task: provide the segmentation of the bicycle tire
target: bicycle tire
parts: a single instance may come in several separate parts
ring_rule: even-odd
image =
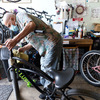
[[[98,81],[100,80],[96,81],[91,77],[87,64],[88,66],[88,61],[90,57],[97,54],[100,55],[100,51],[96,50],[93,50],[86,52],[82,57],[80,61],[80,72],[83,78],[89,83],[94,86],[100,86],[100,81]]]
[[[2,27],[0,27],[0,33],[1,43],[4,43],[4,33]]]
[[[68,99],[61,99],[64,100],[100,100],[100,94],[89,90],[81,89],[71,89],[67,91],[66,92],[66,97],[67,95]]]
[[[93,81],[98,82],[100,81],[100,68],[99,70],[100,64],[100,53],[99,55],[97,54],[93,55],[89,58],[87,65],[87,72],[89,76]]]

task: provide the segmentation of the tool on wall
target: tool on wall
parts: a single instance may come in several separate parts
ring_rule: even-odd
[[[68,4],[68,5],[70,8],[70,18],[73,18],[74,8],[72,5],[73,4]]]

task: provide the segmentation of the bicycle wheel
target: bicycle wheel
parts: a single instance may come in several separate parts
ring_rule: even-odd
[[[66,94],[66,97],[62,96],[64,97],[60,100],[100,100],[100,94],[87,90],[81,89],[71,89],[67,91],[66,90],[65,96]]]
[[[81,74],[86,81],[92,85],[96,86],[100,86],[100,73],[96,72],[98,71],[93,70],[93,66],[94,67],[98,65],[99,67],[100,61],[99,63],[100,60],[98,60],[100,56],[100,51],[96,50],[92,50],[87,52],[86,52],[82,57],[80,61],[80,70]]]
[[[100,54],[94,54],[96,55],[92,55],[89,59],[87,65],[87,72],[89,76],[93,81],[98,82],[100,81]]]

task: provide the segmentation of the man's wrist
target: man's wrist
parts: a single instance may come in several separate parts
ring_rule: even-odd
[[[17,38],[16,35],[13,39],[17,44],[19,42],[19,38]]]

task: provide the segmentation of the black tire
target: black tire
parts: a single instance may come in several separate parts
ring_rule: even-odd
[[[100,51],[98,50],[92,50],[87,52],[82,56],[82,57],[80,61],[80,70],[81,74],[86,81],[92,85],[96,86],[100,86],[100,76],[99,72],[98,75],[96,75],[97,79],[96,77],[96,81],[95,79],[95,75],[92,74],[98,74],[97,73],[95,70],[90,70],[93,68],[91,67],[97,66],[94,64],[98,64],[96,63],[100,64],[100,63],[97,62],[97,61],[100,56]],[[97,57],[96,60],[94,60],[91,59],[95,56],[98,55],[98,59]],[[89,66],[89,63],[93,63],[91,62],[93,61],[94,65],[95,66]]]
[[[0,39],[1,43],[4,43],[4,33],[2,28],[0,26]]]
[[[66,98],[60,100],[100,100],[100,94],[94,92],[89,90],[79,89],[71,89],[66,92],[66,96],[69,98],[65,99]]]

